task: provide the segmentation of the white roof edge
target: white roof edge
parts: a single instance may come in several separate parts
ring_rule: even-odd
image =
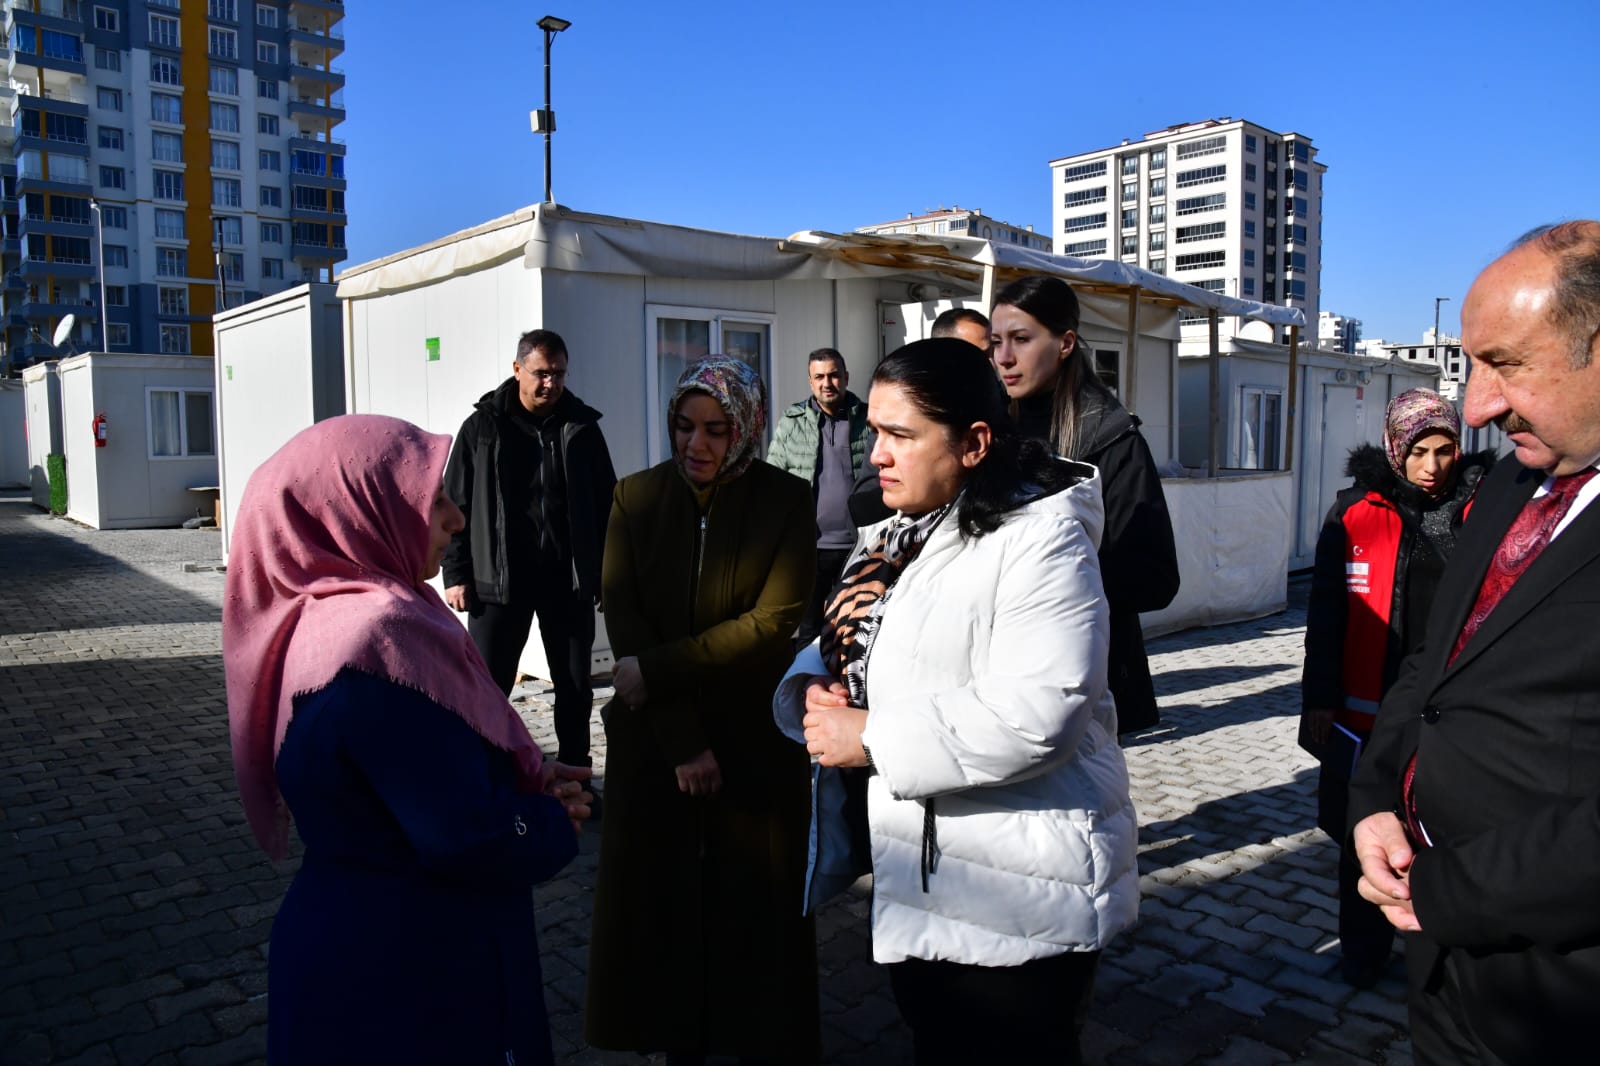
[[[1191,306],[1217,310],[1220,314],[1235,315],[1280,325],[1304,327],[1307,319],[1301,309],[1262,303],[1205,290],[1150,271],[1111,260],[1092,260],[1030,250],[1012,245],[987,242],[989,253],[976,258],[978,262],[1068,278],[1140,289],[1176,299]]]
[[[977,238],[951,235],[923,239],[913,235],[836,234],[815,230],[799,231],[786,239],[738,234],[573,211],[556,204],[538,204],[414,248],[352,267],[336,277],[339,299],[357,299],[410,289],[521,258],[528,267],[638,274],[733,279],[907,275],[950,269],[978,272],[989,266],[1149,292],[1189,305],[1278,324],[1305,327],[1304,311],[1214,293],[1117,261],[1080,259]],[[882,250],[892,248],[919,258],[920,262],[870,262],[843,254],[847,249]]]

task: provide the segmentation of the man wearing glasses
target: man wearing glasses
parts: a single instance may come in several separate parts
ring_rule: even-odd
[[[588,767],[592,694],[590,667],[605,534],[616,475],[598,423],[602,415],[565,388],[569,354],[562,338],[551,330],[535,329],[520,336],[510,378],[480,399],[458,433],[445,473],[445,489],[467,518],[465,529],[455,535],[442,563],[446,603],[468,614],[468,631],[498,685],[509,695],[516,680],[518,662],[536,615],[554,689],[554,713],[559,762]]]

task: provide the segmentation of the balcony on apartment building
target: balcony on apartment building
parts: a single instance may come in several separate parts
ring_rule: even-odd
[[[319,190],[343,192],[348,187],[343,149],[338,153],[329,152],[324,144],[311,148],[299,147],[309,142],[299,139],[291,139],[289,170],[295,184],[306,186]]]
[[[58,319],[67,314],[73,314],[81,318],[94,319],[97,314],[93,300],[86,296],[58,292],[48,295],[42,293],[25,295],[16,312],[27,320]]]
[[[324,93],[334,92],[344,87],[346,79],[343,69],[332,65],[322,66],[312,62],[302,62],[300,57],[292,57],[288,69],[288,78],[293,99],[301,97],[320,99]]]
[[[291,17],[288,27],[289,39],[292,45],[306,46],[323,51],[331,55],[342,53],[345,48],[343,27],[337,24],[324,26],[320,20],[297,20]]]
[[[292,21],[297,20],[304,22],[315,23],[324,19],[330,23],[336,22],[344,17],[345,5],[342,0],[291,0],[289,10]]]
[[[33,150],[17,153],[18,173],[16,188],[19,195],[49,192],[76,195],[87,197],[92,189],[87,159],[80,155],[58,153],[53,145],[48,154]]]
[[[48,10],[53,6],[45,3],[39,12],[18,8],[11,9],[6,31],[6,42],[10,52],[5,67],[8,78],[31,79],[50,71],[86,79],[87,68],[85,63],[81,20],[57,17]],[[73,2],[69,7],[75,12],[79,6]],[[58,2],[54,10],[66,10]]]
[[[81,255],[74,250],[69,252],[62,258],[30,257],[27,243],[23,247],[19,268],[19,272],[24,281],[51,278],[59,280],[90,280],[96,278],[96,270],[86,251]]]
[[[87,136],[88,126],[86,118],[43,110],[33,106],[20,108],[9,128],[17,153],[29,152],[48,153],[52,159],[64,156],[75,156],[87,159],[90,153]]]
[[[292,227],[290,252],[295,261],[331,262],[342,261],[348,257],[342,226],[330,226],[317,223],[295,222]]]
[[[331,123],[343,122],[346,116],[342,89],[325,93],[318,91],[306,91],[302,88],[291,87],[291,95],[288,101],[288,112],[290,116],[304,115],[326,120]]]

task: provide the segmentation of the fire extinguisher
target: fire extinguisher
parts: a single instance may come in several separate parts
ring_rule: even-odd
[[[104,413],[98,413],[92,421],[95,445],[99,449],[107,446],[108,434],[108,422]]]

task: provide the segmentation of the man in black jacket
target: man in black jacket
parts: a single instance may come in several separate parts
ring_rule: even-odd
[[[445,489],[467,518],[467,526],[454,537],[442,563],[446,602],[455,610],[469,612],[468,631],[498,685],[509,695],[535,614],[555,690],[554,712],[559,762],[588,767],[591,696],[590,667],[605,534],[615,476],[607,445],[598,425],[601,415],[564,388],[569,356],[563,339],[551,330],[536,329],[520,337],[511,378],[483,396],[461,427],[445,472]]]

